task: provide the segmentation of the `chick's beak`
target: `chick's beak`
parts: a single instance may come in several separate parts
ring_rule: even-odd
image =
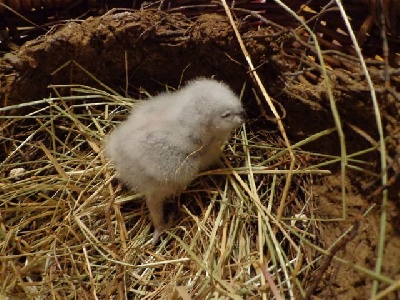
[[[235,123],[236,121],[239,125],[242,124],[245,120],[245,112],[246,111],[242,110],[240,111],[235,114],[235,119],[234,117]]]

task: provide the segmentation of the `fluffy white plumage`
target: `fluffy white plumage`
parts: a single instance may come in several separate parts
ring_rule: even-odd
[[[165,198],[181,191],[199,172],[216,162],[220,156],[220,147],[228,138],[232,130],[238,127],[243,121],[243,109],[239,99],[228,86],[215,80],[202,78],[190,82],[179,91],[160,94],[153,98],[144,101],[132,111],[128,118],[113,131],[106,140],[106,154],[114,164],[121,180],[137,191],[145,194],[146,201],[155,230],[153,236],[153,245],[157,242],[163,230],[171,226],[172,220],[164,222],[163,205]]]

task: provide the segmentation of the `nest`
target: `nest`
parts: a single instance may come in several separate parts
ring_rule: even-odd
[[[225,167],[204,173],[177,199],[180,204],[176,227],[167,233],[157,248],[151,246],[151,229],[143,199],[113,182],[113,171],[102,156],[102,143],[104,136],[117,120],[116,116],[126,113],[133,104],[130,99],[97,92],[92,89],[72,87],[74,95],[68,98],[54,98],[22,119],[11,118],[4,123],[4,132],[13,139],[1,142],[8,155],[2,164],[2,187],[3,191],[2,220],[7,232],[15,232],[3,243],[8,258],[4,267],[13,271],[2,278],[7,284],[6,292],[16,296],[68,298],[73,295],[83,298],[108,298],[122,291],[130,298],[168,298],[177,293],[189,292],[205,299],[211,293],[234,299],[240,295],[257,298],[266,286],[265,278],[259,275],[278,272],[277,284],[290,295],[298,294],[297,288],[305,285],[306,274],[315,268],[313,262],[318,256],[315,250],[301,243],[299,239],[316,238],[314,209],[309,182],[319,174],[330,174],[328,170],[310,169],[310,162],[326,161],[320,157],[299,151],[298,155],[302,158],[297,165],[285,210],[292,212],[291,222],[278,223],[273,213],[279,206],[289,162],[287,151],[282,140],[272,133],[263,132],[268,144],[255,135],[251,124],[238,131],[225,150]],[[290,278],[299,264],[304,264],[304,270],[299,270],[294,281]],[[258,255],[266,256],[262,265],[257,259]],[[275,236],[278,227],[283,231]]]
[[[267,2],[235,1],[235,5],[211,1],[112,2],[114,6],[135,8],[128,11],[112,10],[103,15],[52,26],[66,15],[74,17],[101,14],[109,8],[95,1],[83,1],[72,7],[70,1],[42,2],[22,1],[0,1],[1,29],[8,34],[0,45],[5,49],[16,48],[0,61],[1,129],[1,149],[0,186],[3,200],[0,207],[0,269],[1,295],[18,298],[141,299],[236,299],[333,297],[340,293],[340,284],[351,283],[345,297],[369,297],[371,292],[377,299],[396,294],[398,288],[398,255],[383,258],[383,245],[389,240],[386,251],[396,253],[396,215],[396,188],[400,138],[397,57],[397,17],[399,13],[396,2],[346,1],[344,8],[321,0],[320,4],[285,1],[286,5]],[[142,197],[125,188],[116,180],[113,168],[103,157],[103,138],[135,105],[133,98],[144,98],[197,76],[215,76],[231,85],[242,98],[248,114],[247,123],[235,133],[225,147],[221,164],[202,174],[179,196],[166,205],[166,209],[175,213],[176,225],[165,233],[158,247],[151,246],[151,223]],[[16,12],[30,20],[35,16],[47,34],[36,39],[38,26],[28,27],[16,17]],[[340,10],[349,14],[353,30],[349,30]],[[379,217],[382,230],[377,233],[373,230]],[[353,46],[352,33],[363,50]],[[34,38],[19,47],[15,45]]]

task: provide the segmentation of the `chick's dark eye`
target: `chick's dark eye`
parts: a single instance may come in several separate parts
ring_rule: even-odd
[[[229,117],[231,115],[231,111],[226,111],[220,115],[222,116],[220,117],[224,118]]]

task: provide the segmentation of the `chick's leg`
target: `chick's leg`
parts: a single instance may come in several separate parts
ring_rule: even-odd
[[[154,226],[154,231],[153,235],[152,244],[155,245],[158,241],[163,231],[164,230],[169,228],[172,224],[172,218],[169,218],[168,224],[164,220],[164,212],[163,207],[165,196],[160,193],[152,193],[146,196],[146,203],[149,210],[150,216]]]

